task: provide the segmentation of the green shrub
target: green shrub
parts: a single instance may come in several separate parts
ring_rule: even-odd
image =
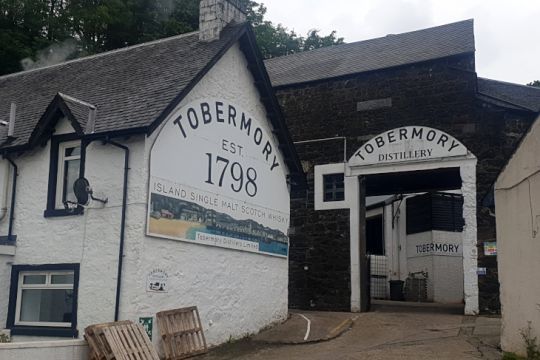
[[[521,335],[524,340],[526,346],[527,360],[540,360],[540,349],[537,341],[537,337],[532,335],[532,330],[531,323],[529,320],[527,328],[520,331]]]

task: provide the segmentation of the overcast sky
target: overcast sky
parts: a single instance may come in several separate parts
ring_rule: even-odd
[[[479,76],[523,84],[540,79],[540,0],[377,0],[259,0],[268,8],[267,19],[275,23],[280,23],[299,34],[304,35],[312,28],[320,29],[324,35],[335,29],[347,42],[352,42],[430,27],[467,19],[474,19],[476,51],[476,69]]]

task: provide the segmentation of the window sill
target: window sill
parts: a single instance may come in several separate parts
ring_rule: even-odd
[[[17,237],[16,235],[11,235],[11,237],[6,235],[7,236],[0,236],[0,245],[9,246],[15,246]]]
[[[16,247],[15,245],[4,245],[0,244],[0,255],[6,255],[13,256],[15,255]]]
[[[82,215],[84,212],[84,208],[80,206],[73,210],[59,209],[46,209],[44,212],[44,216],[45,218],[52,217],[61,217],[78,215]]]
[[[49,327],[27,326],[12,326],[10,330],[11,336],[15,335],[32,336],[62,337],[77,338],[78,336],[78,331],[77,329],[57,327]]]

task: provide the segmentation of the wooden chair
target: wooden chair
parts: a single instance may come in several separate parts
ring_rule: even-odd
[[[163,341],[163,346],[166,360],[178,360],[205,353],[208,351],[197,307],[189,307],[178,309],[159,312],[156,316],[160,333]]]

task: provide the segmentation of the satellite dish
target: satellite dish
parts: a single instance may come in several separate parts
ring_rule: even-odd
[[[73,185],[74,194],[77,200],[77,206],[86,206],[89,202],[89,197],[93,200],[98,201],[104,204],[108,202],[108,199],[101,199],[93,197],[93,191],[88,180],[83,177],[76,179]]]
[[[74,182],[73,187],[74,193],[77,200],[77,203],[81,205],[87,205],[89,201],[89,196],[92,192],[89,182],[86,178],[82,177],[83,178],[79,178]]]

